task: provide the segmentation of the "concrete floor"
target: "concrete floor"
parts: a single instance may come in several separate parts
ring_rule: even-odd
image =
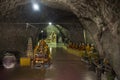
[[[49,68],[45,69],[32,69],[29,67],[19,67],[9,70],[5,70],[7,69],[0,68],[0,80],[96,80],[96,77],[94,72],[88,70],[88,66],[83,62],[81,62],[80,58],[75,56],[71,54],[70,54],[62,48],[53,48],[51,49],[53,58],[52,60],[52,64]]]

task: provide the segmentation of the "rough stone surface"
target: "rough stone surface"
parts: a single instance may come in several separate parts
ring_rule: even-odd
[[[16,24],[0,24],[0,45],[1,43],[0,47],[0,51],[17,51],[21,53],[25,54],[25,53],[27,49],[27,42],[29,37],[32,37],[34,41],[35,41],[37,33],[37,29],[32,27],[26,27],[26,25],[24,24],[18,24],[20,25]]]
[[[66,10],[71,10],[79,19],[80,23],[82,24],[84,28],[90,32],[97,45],[98,50],[101,57],[107,57],[111,63],[112,66],[118,76],[119,80],[120,78],[120,73],[119,69],[120,65],[119,61],[120,61],[120,27],[120,0],[40,0],[43,2],[41,3],[45,3],[50,6],[51,6],[51,4],[55,4],[64,5],[63,7],[67,6]],[[22,2],[27,0],[15,0],[13,4],[12,0],[9,1],[5,0],[1,6],[0,10],[0,14],[4,16],[7,14],[9,14],[9,10],[11,10],[11,9],[19,4],[20,4],[24,3]],[[52,7],[56,7],[53,5],[52,5]],[[60,8],[62,9],[62,7],[57,7]],[[49,4],[50,2],[50,5]]]
[[[79,2],[76,1],[76,2],[70,4],[75,8],[73,8],[73,12],[77,15],[80,20],[81,21],[82,21],[85,28],[90,31],[93,36],[94,39],[97,45],[99,53],[100,53],[101,57],[107,57],[109,60],[115,71],[119,78],[120,80],[120,71],[118,71],[118,70],[120,66],[119,59],[120,61],[120,45],[119,47],[120,43],[119,41],[120,37],[120,34],[118,33],[118,29],[116,29],[120,27],[119,23],[120,21],[119,17],[120,19],[119,13],[120,15],[119,11],[120,11],[119,7],[120,7],[119,5],[120,1],[118,0],[101,0],[103,1],[95,0],[81,0],[81,1],[79,0]],[[77,7],[75,3],[79,4],[77,5]]]
[[[21,53],[26,53],[27,47],[27,42],[29,37],[32,37],[33,39],[33,44],[35,48],[36,42],[37,42],[39,37],[40,37],[41,31],[42,30],[44,30],[47,25],[39,24],[40,25],[36,24],[32,24],[28,23],[28,25],[25,23],[0,23],[0,45],[1,43],[0,48],[0,52],[3,51],[17,51]],[[63,29],[62,27],[58,29],[62,35],[60,35],[64,38],[69,38],[71,41],[76,42],[81,42],[85,41],[83,39],[83,35],[82,28],[77,29],[79,28],[77,27],[81,25],[77,24],[77,25],[72,24],[66,25],[65,24],[61,26],[65,27]],[[66,35],[65,31],[64,30],[66,29],[69,35]],[[79,34],[80,32],[82,36],[77,36],[77,34]],[[77,40],[75,39],[78,38]],[[56,26],[57,28],[57,25]]]

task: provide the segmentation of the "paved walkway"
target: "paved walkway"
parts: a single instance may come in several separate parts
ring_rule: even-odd
[[[19,67],[11,70],[1,69],[0,72],[0,80],[96,80],[96,77],[94,72],[88,70],[88,66],[85,63],[81,62],[80,58],[71,54],[68,54],[68,52],[62,48],[52,48],[52,55],[53,57],[52,61],[52,65],[47,69],[46,70],[32,69],[30,67],[26,68],[24,66],[24,68]]]

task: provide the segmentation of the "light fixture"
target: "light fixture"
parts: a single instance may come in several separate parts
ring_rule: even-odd
[[[52,25],[51,21],[50,23],[49,21],[49,25]]]
[[[43,30],[41,30],[41,33],[43,33]]]
[[[37,3],[33,3],[33,8],[35,11],[39,11],[39,5]]]

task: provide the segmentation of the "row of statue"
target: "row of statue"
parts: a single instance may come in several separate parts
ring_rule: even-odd
[[[67,48],[71,48],[80,50],[81,51],[85,51],[86,50],[89,54],[89,52],[93,53],[95,51],[95,47],[94,44],[92,44],[86,43],[88,44],[82,43],[78,44],[76,43],[70,42],[67,47]]]
[[[85,44],[85,43],[78,44],[71,42],[67,45],[68,50],[70,48],[71,49],[78,50],[81,52],[79,54],[81,55],[81,59],[89,64],[89,69],[96,72],[97,78],[97,80],[118,80],[116,76],[116,74],[113,69],[109,59],[105,58],[107,57],[102,58],[100,57],[95,48],[94,44],[88,44],[90,43]]]

